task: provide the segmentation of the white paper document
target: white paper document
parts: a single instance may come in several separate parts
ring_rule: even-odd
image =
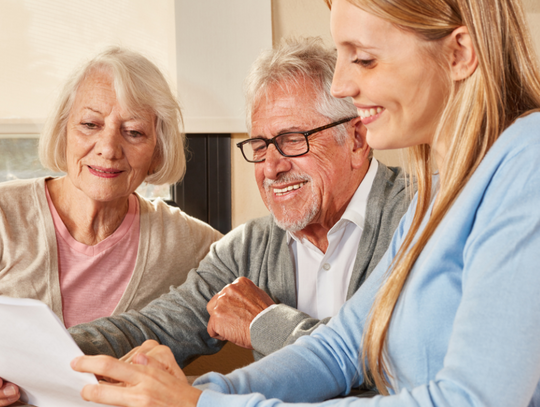
[[[56,315],[43,303],[37,300],[27,299],[19,299],[0,296],[0,377],[16,384],[21,388],[24,402],[40,407],[55,407],[98,406],[98,404],[86,402],[80,397],[80,392],[85,384],[98,384],[94,375],[86,373],[75,372],[70,368],[70,363],[74,358],[83,354]]]

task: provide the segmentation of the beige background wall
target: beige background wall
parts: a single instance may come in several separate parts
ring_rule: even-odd
[[[273,41],[276,45],[282,38],[292,36],[320,36],[328,46],[333,46],[329,25],[330,13],[323,0],[272,0],[272,13]],[[232,140],[233,161],[232,170],[232,217],[233,227],[243,223],[252,218],[263,216],[268,213],[259,195],[253,176],[253,165],[246,163],[235,145],[238,141],[247,138],[247,134],[234,134]],[[533,38],[536,46],[537,54],[540,55],[540,0],[523,0]],[[401,165],[401,153],[397,150],[391,151],[375,151],[375,157],[388,165]]]

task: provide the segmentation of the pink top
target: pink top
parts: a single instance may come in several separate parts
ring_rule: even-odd
[[[130,195],[128,211],[120,226],[113,234],[94,246],[89,246],[76,241],[70,234],[53,204],[48,189],[46,188],[47,199],[55,227],[58,250],[59,275],[64,323],[67,328],[81,323],[88,322],[101,317],[110,316],[113,312],[121,298],[133,274],[137,256],[139,241],[139,202],[134,194]]]

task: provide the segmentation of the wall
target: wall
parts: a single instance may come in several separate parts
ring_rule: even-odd
[[[176,84],[174,5],[172,0],[165,0],[152,4],[144,0],[122,0],[111,2],[104,0],[83,1],[61,0],[2,0],[0,6],[0,53],[3,57],[0,66],[0,133],[38,133],[59,88],[74,69],[106,46],[117,45],[128,47],[144,54],[157,64],[174,88]]]

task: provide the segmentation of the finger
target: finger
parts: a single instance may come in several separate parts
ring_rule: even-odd
[[[133,357],[138,354],[141,353],[145,354],[152,350],[154,348],[161,345],[156,341],[154,340],[148,340],[143,343],[143,344],[139,346],[134,348],[120,359],[120,360],[125,362],[127,363],[131,363]]]
[[[213,311],[215,307],[220,293],[219,293],[215,295],[214,295],[207,304],[207,311],[208,311],[211,316]]]
[[[175,370],[174,366],[169,366],[154,358],[150,356],[142,354],[138,354],[133,360],[133,364],[138,364],[161,370],[168,373],[173,375],[174,377],[182,380],[185,376],[179,367]]]
[[[121,361],[123,361],[127,363],[130,363],[133,356],[138,352],[139,348],[139,346],[137,346],[120,358],[118,359]]]
[[[166,346],[160,346],[156,347],[145,356],[147,357],[146,364],[151,367],[155,367],[161,369],[164,367],[166,371],[173,375],[174,377],[183,381],[187,382],[185,375],[182,370],[178,365],[174,356],[170,348]]]
[[[215,339],[222,340],[222,341],[227,340],[227,339],[219,334],[216,330],[212,321],[211,323],[212,318],[212,316],[207,327],[207,331],[210,337]]]
[[[0,406],[6,406],[12,404],[20,398],[20,394],[18,386],[15,385],[9,382],[4,381],[0,378]]]
[[[126,363],[109,356],[101,355],[97,356],[81,356],[76,358],[70,363],[73,370],[81,372],[85,372],[108,377],[116,381],[123,382],[127,384],[132,384],[137,382],[140,376],[140,366]]]
[[[105,384],[98,384],[96,385],[88,385],[84,386],[81,392],[82,398],[87,401],[91,401],[96,403],[123,407],[134,406],[134,400],[132,400],[132,393],[129,388]]]
[[[217,331],[215,327],[215,322],[214,324],[215,318],[213,317],[212,316],[209,320],[207,327],[207,331],[210,337],[213,338],[220,340],[225,340]]]

